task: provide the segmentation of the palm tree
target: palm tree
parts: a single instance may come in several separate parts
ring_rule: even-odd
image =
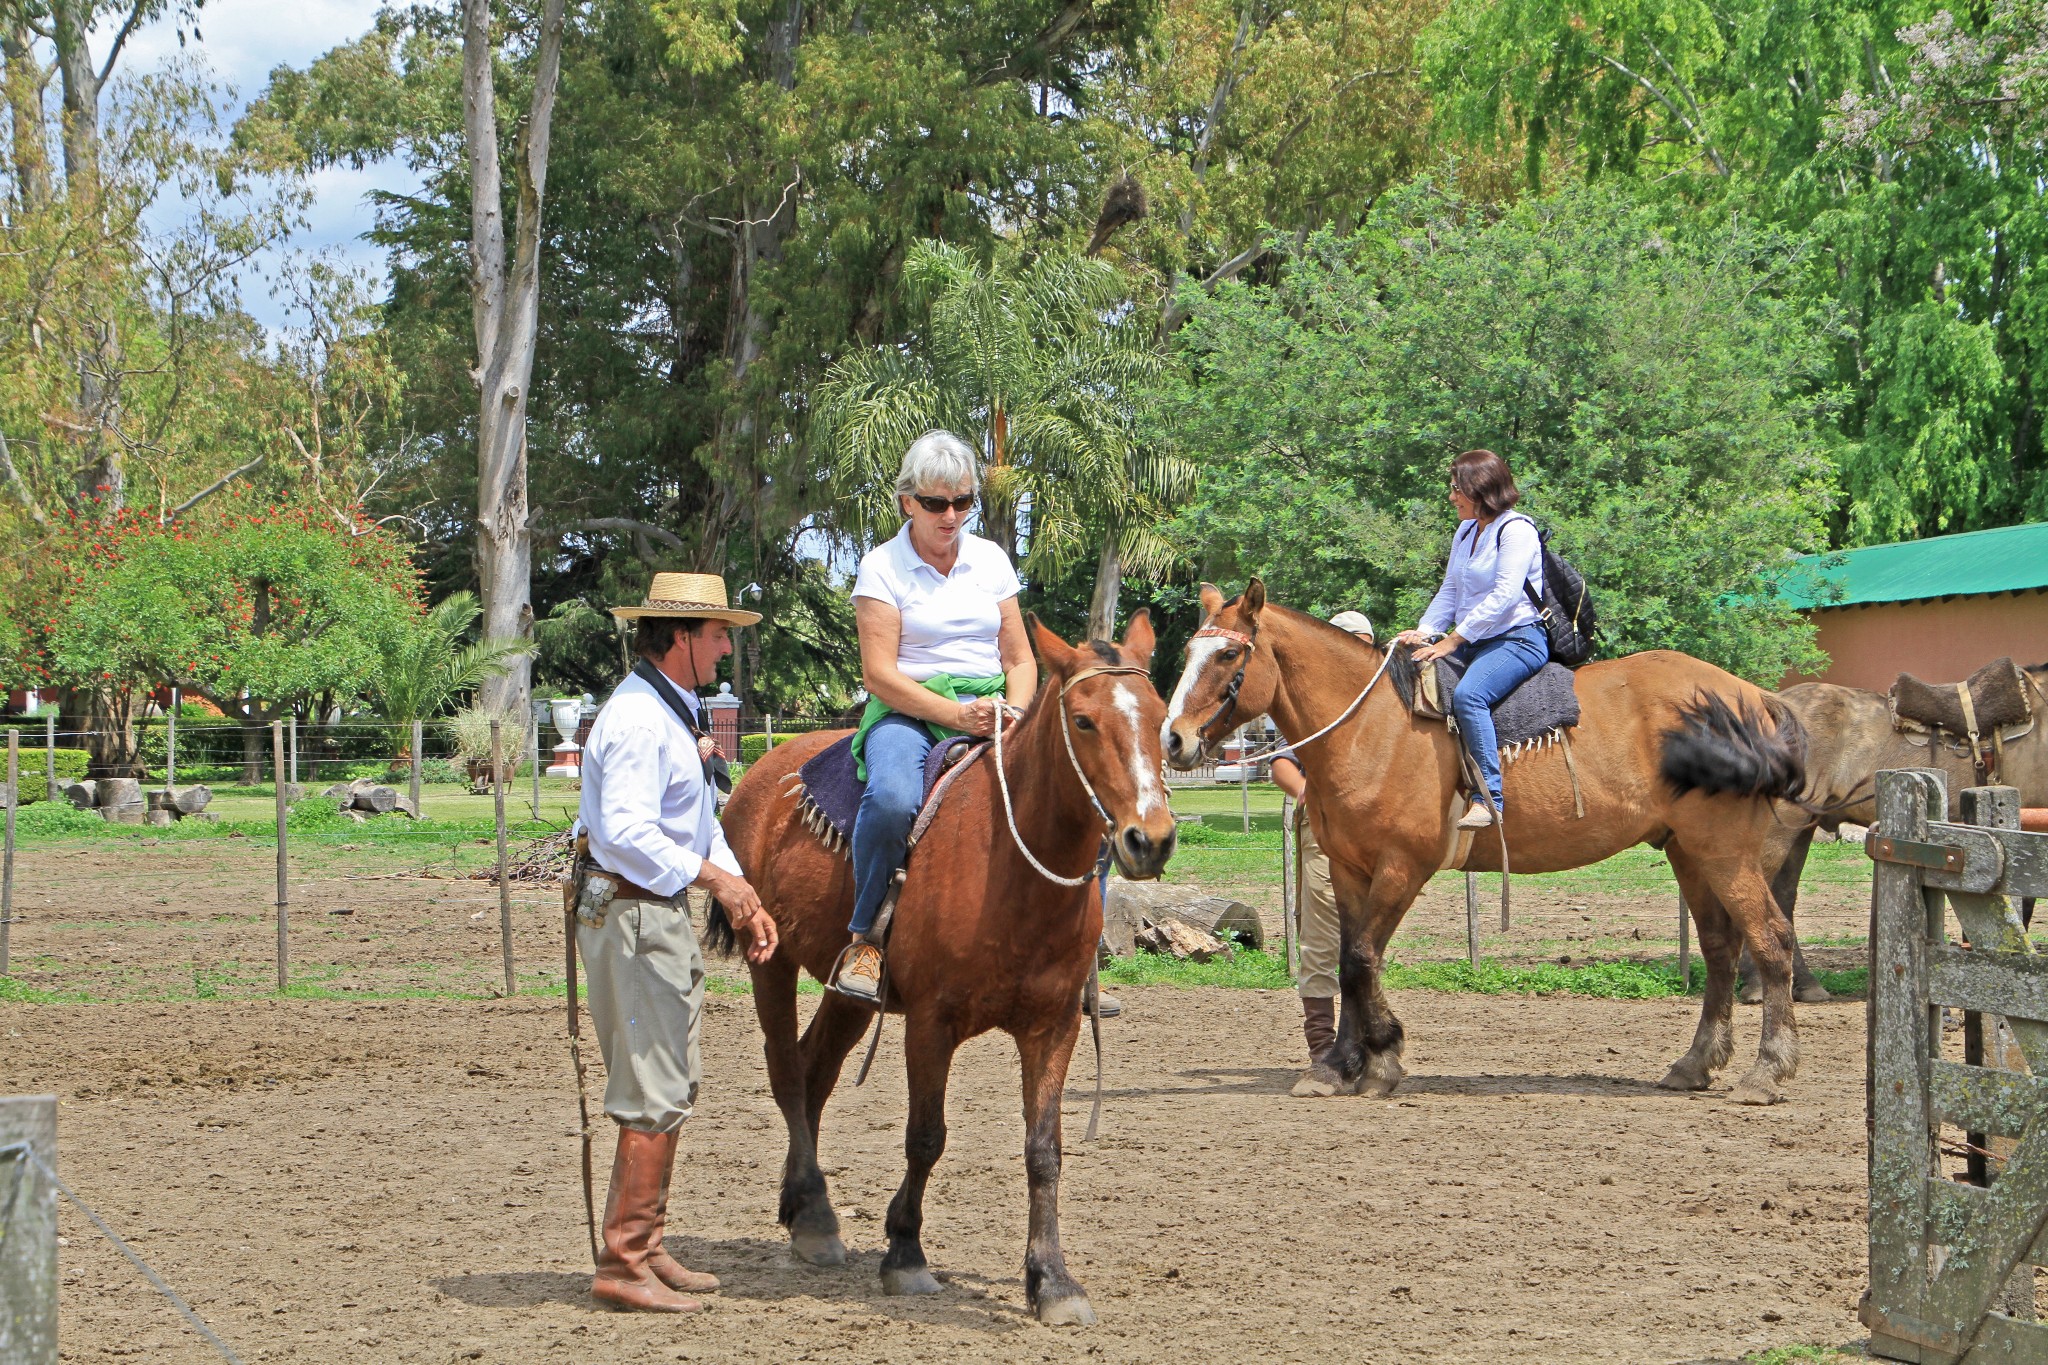
[[[482,611],[475,594],[462,590],[435,604],[413,629],[384,643],[370,693],[373,703],[395,730],[398,758],[405,758],[412,722],[432,717],[452,699],[504,671],[512,660],[530,651],[531,645],[519,640],[463,642]]]
[[[1155,379],[1163,365],[1149,320],[1137,315],[1123,280],[1109,264],[1064,250],[1029,254],[1014,243],[1002,243],[986,263],[950,243],[920,240],[907,252],[903,277],[907,300],[923,317],[907,344],[856,351],[835,362],[813,396],[813,437],[848,494],[855,533],[872,540],[892,530],[900,516],[891,489],[901,452],[922,432],[940,426],[979,444],[987,461],[981,520],[983,531],[1017,558],[1020,528],[1027,546],[1020,563],[1028,572],[1055,573],[1093,549],[1099,556],[1091,636],[1110,636],[1121,572],[1161,575],[1176,557],[1172,545],[1155,529],[1192,488],[1192,465],[1138,441],[1131,396]]]

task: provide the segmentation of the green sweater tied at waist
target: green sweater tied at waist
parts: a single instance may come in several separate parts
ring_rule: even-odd
[[[964,678],[942,673],[922,681],[920,685],[939,696],[957,701],[964,696],[978,697],[1001,696],[1006,690],[1007,677],[1000,675],[976,678]],[[852,741],[852,749],[856,764],[856,775],[863,783],[869,779],[864,751],[867,734],[886,716],[898,713],[878,698],[870,695]],[[931,721],[922,721],[936,742],[964,732]]]

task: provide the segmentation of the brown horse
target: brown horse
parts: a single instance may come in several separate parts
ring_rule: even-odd
[[[1778,698],[1798,717],[1808,738],[1806,809],[1787,806],[1770,833],[1765,858],[1775,894],[1789,921],[1795,919],[1800,879],[1817,829],[1837,830],[1844,821],[1870,826],[1875,820],[1875,773],[1886,768],[1937,768],[1946,773],[1951,792],[1984,784],[1963,740],[1896,729],[1887,695],[1872,690],[1811,682],[1782,690]],[[2019,789],[2023,806],[2048,806],[2048,704],[2037,701],[2031,730],[2004,742],[1996,782]],[[1829,994],[1805,969],[1802,959],[1795,961],[1795,993],[1801,1002],[1826,1000]],[[2048,695],[2048,664],[2024,670],[2039,695]],[[1746,958],[1742,965],[1745,1003],[1758,1003],[1754,975]]]
[[[1561,745],[1524,755],[1506,768],[1504,802],[1511,869],[1539,873],[1583,866],[1645,841],[1664,850],[1692,909],[1709,975],[1693,1045],[1660,1082],[1670,1088],[1703,1089],[1732,1053],[1732,999],[1738,948],[1746,941],[1760,966],[1765,988],[1762,1039],[1755,1064],[1733,1089],[1737,1102],[1769,1104],[1796,1069],[1798,1053],[1790,983],[1791,933],[1769,890],[1759,856],[1774,819],[1772,797],[1796,797],[1800,784],[1798,723],[1765,692],[1706,663],[1675,652],[1655,651],[1582,667],[1574,677],[1583,720],[1570,734],[1584,816],[1576,816],[1574,780]],[[1344,927],[1339,983],[1343,1002],[1337,1042],[1328,1054],[1324,1087],[1383,1097],[1399,1083],[1404,1032],[1381,989],[1384,956],[1393,933],[1429,877],[1442,868],[1500,869],[1499,830],[1457,831],[1463,805],[1458,739],[1441,723],[1419,719],[1383,678],[1347,718],[1318,739],[1309,736],[1340,718],[1384,664],[1406,665],[1343,631],[1269,602],[1256,578],[1241,597],[1226,604],[1213,586],[1202,585],[1205,626],[1188,644],[1186,667],[1170,702],[1164,743],[1168,760],[1185,769],[1239,725],[1269,712],[1284,737],[1308,740],[1297,752],[1308,778],[1307,816],[1327,857]]]
[[[958,777],[909,860],[888,946],[887,1010],[905,1015],[904,1050],[909,1083],[905,1178],[888,1210],[881,1279],[886,1294],[937,1293],[920,1240],[926,1182],[945,1145],[945,1093],[952,1056],[965,1040],[997,1028],[1014,1037],[1021,1061],[1029,1215],[1024,1281],[1035,1313],[1048,1324],[1089,1325],[1096,1320],[1086,1293],[1067,1271],[1058,1237],[1057,1196],[1062,1151],[1060,1102],[1080,1021],[1078,1008],[1101,932],[1101,907],[1091,872],[1104,837],[1125,877],[1154,878],[1176,842],[1159,749],[1163,704],[1145,672],[1155,645],[1148,617],[1140,612],[1122,642],[1071,647],[1033,619],[1030,630],[1046,678],[1032,706],[1003,736],[1001,759],[1014,826],[999,788],[997,754],[986,753]],[[855,882],[846,856],[829,850],[800,822],[786,778],[843,732],[809,735],[776,747],[745,774],[723,819],[727,839],[782,934],[778,953],[751,968],[771,1087],[790,1134],[779,1212],[796,1252],[814,1265],[844,1264],[847,1254],[817,1159],[821,1115],[850,1049],[874,1017],[870,1008],[828,991],[799,1042],[795,993],[800,969],[826,981],[847,938]],[[731,934],[714,910],[711,939],[729,950]]]

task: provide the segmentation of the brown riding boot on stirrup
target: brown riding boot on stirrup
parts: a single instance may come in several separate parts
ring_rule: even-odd
[[[621,1126],[601,1233],[602,1248],[591,1291],[597,1301],[621,1309],[678,1313],[699,1311],[703,1304],[672,1290],[650,1267],[651,1250],[660,1235],[662,1196],[679,1135],[653,1133]]]

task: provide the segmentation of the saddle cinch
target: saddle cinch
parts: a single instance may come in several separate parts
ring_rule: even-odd
[[[2005,741],[2028,734],[2033,724],[2032,696],[2039,689],[2011,657],[2000,657],[1976,671],[1964,683],[1930,684],[1902,671],[1887,694],[1895,730],[1939,735],[1956,749],[1966,746],[1981,780],[1994,780],[1999,770]]]

